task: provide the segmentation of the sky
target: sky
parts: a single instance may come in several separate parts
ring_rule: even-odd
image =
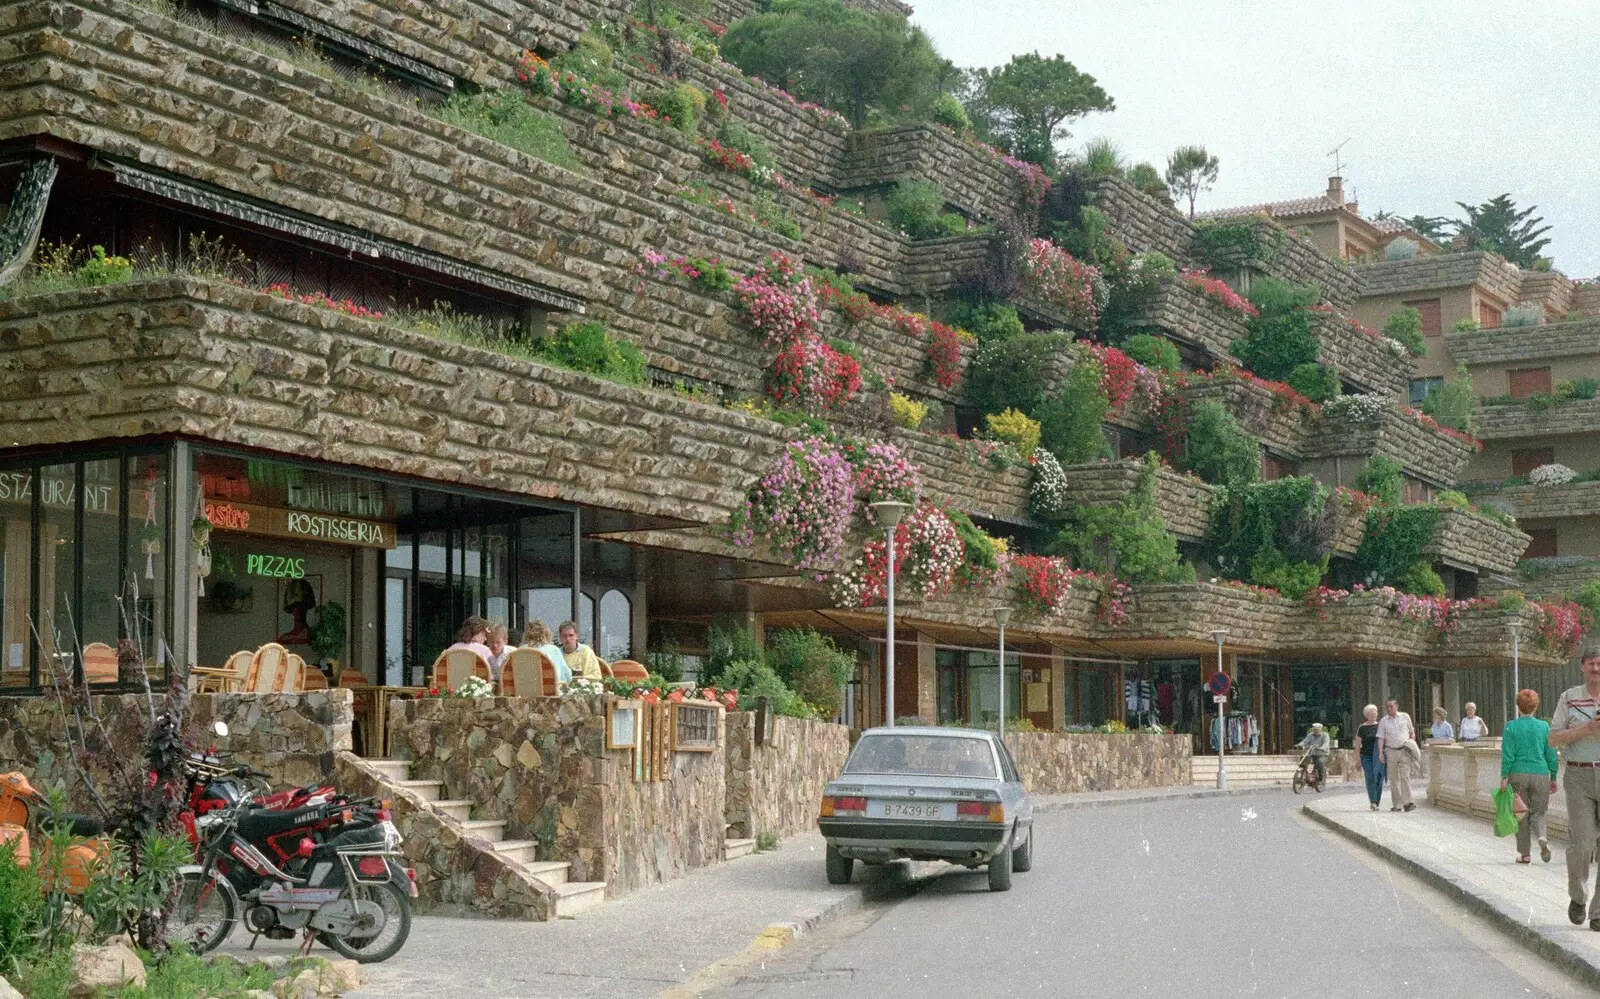
[[[1592,0],[1548,0],[1534,5],[1505,0],[1342,0],[1338,3],[1121,0],[1086,4],[1046,0],[913,0],[916,22],[958,66],[999,66],[1017,52],[1062,53],[1114,97],[1116,110],[1079,119],[1066,146],[1105,136],[1118,144],[1130,162],[1149,161],[1164,169],[1167,154],[1180,145],[1201,144],[1221,160],[1219,182],[1196,202],[1198,211],[1323,194],[1339,147],[1346,192],[1368,217],[1379,211],[1460,217],[1457,201],[1477,204],[1508,192],[1521,208],[1533,204],[1552,228],[1549,248],[1557,269],[1576,279],[1600,276],[1600,4]]]

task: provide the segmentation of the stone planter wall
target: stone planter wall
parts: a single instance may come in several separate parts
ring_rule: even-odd
[[[1497,501],[1505,501],[1519,521],[1541,520],[1600,515],[1600,481],[1584,482],[1573,482],[1556,486],[1520,486],[1504,488],[1494,494]]]
[[[1600,398],[1565,401],[1545,409],[1534,409],[1523,402],[1477,407],[1477,434],[1483,441],[1550,437],[1585,434],[1600,426]],[[1597,338],[1597,353],[1600,353],[1600,338]]]
[[[1162,516],[1168,531],[1187,540],[1198,540],[1204,536],[1209,526],[1213,487],[1197,479],[1163,468],[1156,470],[1156,505]],[[1121,503],[1136,490],[1145,471],[1144,463],[1138,459],[1082,465],[1065,466],[1069,494],[1073,502],[1081,506]]]
[[[758,12],[763,8],[758,0],[713,0],[711,17],[717,22],[725,25]],[[910,17],[914,11],[911,7],[896,0],[848,0],[846,6],[863,10],[869,13],[892,13],[904,17]]]
[[[840,773],[851,748],[850,733],[846,726],[816,720],[781,717],[774,718],[774,739],[770,744],[755,746],[755,714],[751,712],[727,713],[726,794],[726,823],[729,837],[752,838],[769,833],[781,838],[813,830],[825,784]]]
[[[913,308],[921,309],[920,296],[947,294],[960,288],[963,283],[986,262],[994,236],[980,232],[941,239],[911,242],[905,251],[898,272],[900,286],[911,299],[907,304]]]
[[[1191,739],[1188,735],[1161,735],[1138,733],[1108,734],[1050,733],[1007,733],[1005,740],[1027,789],[1033,796],[1156,787],[1189,786],[1192,781]]]
[[[1319,359],[1321,363],[1333,366],[1343,378],[1359,386],[1362,391],[1399,399],[1407,389],[1415,364],[1409,354],[1396,352],[1391,345],[1396,342],[1381,336],[1373,336],[1356,329],[1341,315],[1327,314],[1319,317],[1314,326],[1314,331],[1321,344]]]
[[[1348,456],[1366,458],[1378,452],[1401,462],[1407,471],[1445,487],[1453,485],[1475,451],[1472,445],[1428,426],[1409,414],[1391,408],[1383,417],[1370,421],[1323,417],[1312,421],[1304,443],[1303,456],[1309,458]]]
[[[1191,402],[1213,397],[1222,402],[1237,419],[1241,427],[1273,451],[1290,458],[1300,458],[1305,451],[1308,430],[1315,423],[1310,413],[1287,402],[1262,385],[1234,378],[1220,377],[1194,383],[1182,391]]]
[[[1560,357],[1589,356],[1600,352],[1600,317],[1541,325],[1460,332],[1446,332],[1445,337],[1446,346],[1453,360],[1472,366],[1514,362],[1535,359],[1543,360]]]
[[[1374,297],[1469,286],[1477,284],[1505,302],[1518,300],[1521,285],[1520,272],[1487,250],[1460,253],[1444,253],[1394,261],[1383,261],[1362,265],[1355,269],[1362,297]],[[1447,339],[1453,358],[1461,359]]]
[[[922,474],[924,493],[937,503],[947,503],[973,515],[1012,523],[1031,522],[1028,505],[1033,473],[1028,466],[999,467],[979,457],[973,443],[895,427],[886,438],[901,448],[906,458],[918,466]]]
[[[192,696],[185,718],[184,735],[196,749],[214,746],[231,761],[270,773],[276,785],[302,785],[323,780],[333,771],[335,753],[351,749],[352,696],[348,689],[288,694],[201,694]],[[60,706],[53,696],[0,696],[0,767],[21,770],[41,791],[61,783],[68,793],[70,807],[91,814],[98,814],[69,754],[65,724]],[[89,736],[94,746],[104,745],[120,759],[142,758],[148,729],[148,708],[144,693],[94,695],[96,710],[105,727],[93,726]],[[211,727],[218,719],[229,724],[229,737],[217,738]],[[103,796],[109,791],[104,772],[92,775]]]
[[[1247,335],[1244,316],[1212,301],[1198,291],[1176,280],[1161,288],[1137,320],[1139,324],[1157,329],[1175,338],[1209,351],[1219,363],[1238,364],[1231,352],[1231,343]]]
[[[1510,573],[1515,571],[1518,561],[1532,539],[1516,527],[1510,527],[1481,514],[1459,509],[1446,509],[1432,540],[1424,549],[1425,554],[1436,555],[1457,563],[1496,573]]]
[[[962,141],[944,128],[930,124],[912,124],[851,134],[834,179],[835,186],[845,190],[912,180],[930,181],[948,201],[973,218],[991,219],[1015,208],[1023,195],[1015,172],[995,157]]]
[[[1112,218],[1116,236],[1137,253],[1155,251],[1165,254],[1181,264],[1188,260],[1194,227],[1176,208],[1150,197],[1123,179],[1107,177],[1085,182],[1090,202]]]

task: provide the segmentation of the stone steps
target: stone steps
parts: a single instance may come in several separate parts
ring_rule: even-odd
[[[1229,787],[1249,787],[1286,786],[1291,784],[1299,759],[1297,755],[1228,754],[1226,761]],[[1218,771],[1218,757],[1204,756],[1192,759],[1192,786],[1215,787]],[[1327,779],[1330,784],[1344,781],[1340,775],[1330,772]]]
[[[727,838],[725,842],[725,848],[724,859],[730,861],[755,853],[757,840],[750,838]]]
[[[367,764],[380,773],[386,781],[419,797],[431,810],[461,827],[463,838],[488,851],[550,890],[552,897],[550,918],[571,918],[600,906],[605,900],[606,882],[573,882],[569,880],[570,863],[537,860],[535,840],[504,839],[506,823],[502,820],[470,818],[475,802],[469,799],[446,799],[442,781],[410,779],[411,762],[402,760],[365,760]],[[741,856],[754,850],[755,840],[729,840],[729,846],[743,851],[728,856]]]

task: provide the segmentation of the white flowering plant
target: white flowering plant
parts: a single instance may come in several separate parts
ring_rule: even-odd
[[[607,692],[605,684],[600,680],[582,676],[573,678],[570,682],[560,685],[559,692],[561,696],[583,696],[600,695]]]
[[[1323,417],[1328,418],[1361,422],[1371,422],[1380,419],[1390,411],[1391,404],[1386,398],[1372,394],[1351,394],[1339,396],[1323,404]]]
[[[1057,458],[1049,451],[1039,447],[1032,456],[1033,480],[1030,492],[1030,510],[1042,520],[1060,520],[1072,509],[1067,477]]]
[[[1529,483],[1538,487],[1549,487],[1562,485],[1575,481],[1578,472],[1568,466],[1558,463],[1549,463],[1537,467],[1530,471],[1528,478]]]

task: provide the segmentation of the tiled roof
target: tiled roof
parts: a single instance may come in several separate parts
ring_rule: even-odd
[[[1211,210],[1197,213],[1197,218],[1229,218],[1261,214],[1280,218],[1302,216],[1334,211],[1343,207],[1324,195],[1314,197]]]
[[[1369,220],[1374,227],[1382,234],[1407,233],[1421,235],[1403,219],[1397,216],[1390,215],[1382,218],[1378,218]]]

